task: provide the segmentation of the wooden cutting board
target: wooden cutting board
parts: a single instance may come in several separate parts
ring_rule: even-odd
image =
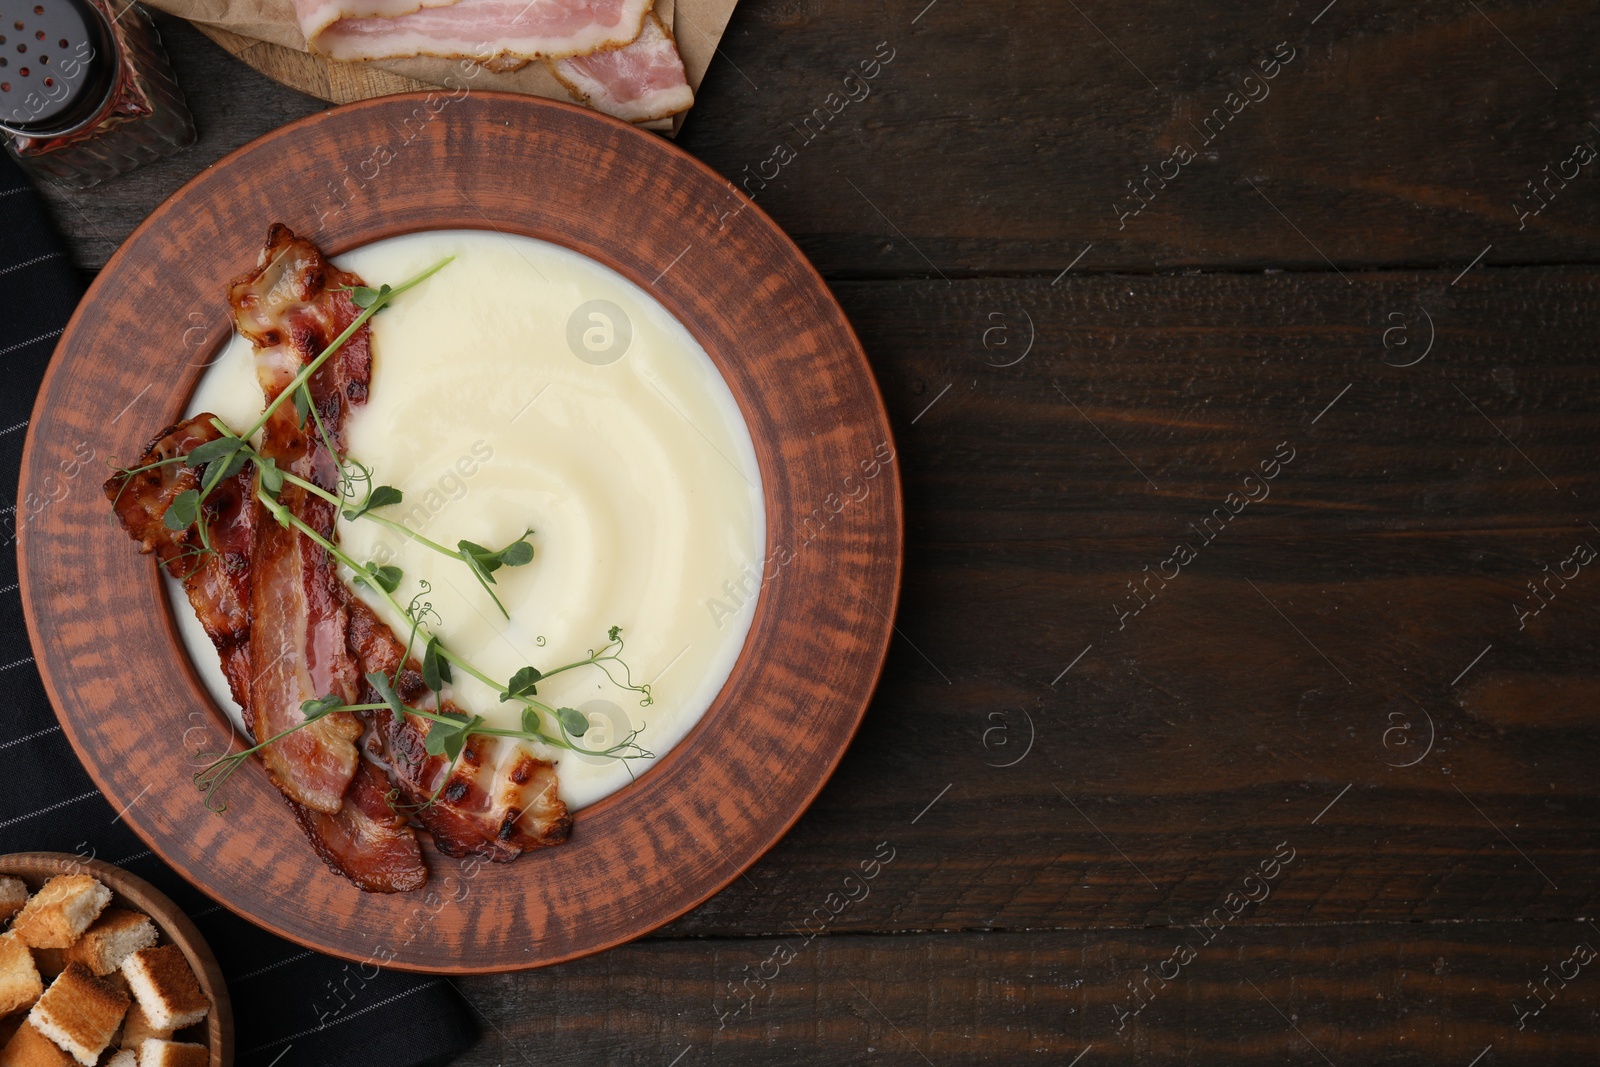
[[[191,20],[194,26],[229,53],[276,82],[332,103],[343,104],[397,93],[436,90],[439,84],[386,68],[393,64],[333,61],[299,49],[241,34],[207,21]],[[684,60],[689,83],[697,92],[737,0],[655,0],[653,10],[672,30]],[[486,86],[514,91],[530,91],[565,101],[571,100],[553,79],[545,78],[546,85],[526,82]],[[673,136],[682,125],[683,114],[672,118],[639,124],[643,128]],[[183,17],[184,12],[158,0],[157,5]]]
[[[436,86],[362,63],[332,62],[309,53],[239,35],[202,23],[193,23],[199,30],[233,56],[275,81],[324,100],[342,104],[395,93],[430,90]]]

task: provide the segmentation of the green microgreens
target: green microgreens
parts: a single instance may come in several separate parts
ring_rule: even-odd
[[[319,367],[351,337],[355,334],[364,323],[396,297],[430,277],[454,259],[451,255],[393,288],[385,284],[376,293],[370,302],[363,306],[363,311],[316,357],[302,368],[292,381],[266,407],[262,414],[249,430],[239,436],[249,440],[264,426],[285,397],[291,395],[307,382]]]
[[[526,696],[537,695],[537,683],[543,676],[539,670],[531,666],[526,666],[515,672],[505,690],[500,695],[500,701],[504,702]]]
[[[177,494],[169,505],[163,517],[163,523],[166,528],[173,531],[181,531],[194,524],[198,515],[199,493],[198,489],[188,489]]]
[[[445,756],[452,765],[459,758],[465,746],[469,734],[486,722],[482,716],[451,715],[445,712],[440,721],[436,721],[425,739],[425,748],[429,755]]]
[[[350,461],[363,472],[357,477],[366,481],[370,487],[362,501],[344,508],[347,498],[326,490],[312,482],[287,472],[279,472],[281,479],[343,509],[342,515],[348,520],[366,519],[392,530],[432,551],[465,563],[506,619],[511,616],[490,585],[495,584],[493,572],[501,568],[523,566],[533,560],[534,548],[525,540],[534,532],[530,529],[503,548],[493,550],[463,539],[453,550],[389,518],[374,513],[373,509],[403,502],[403,492],[389,485],[371,486],[371,470],[355,461]],[[275,496],[278,490],[268,490]]]
[[[509,619],[509,614],[490,585],[496,584],[492,573],[503,566],[512,567],[525,565],[533,559],[533,547],[525,540],[534,532],[529,528],[518,538],[500,550],[493,550],[466,540],[459,541],[455,555],[468,565],[479,583],[495,602],[505,617]]]
[[[402,722],[406,721],[408,710],[398,695],[392,683],[386,674],[380,671],[373,671],[366,675],[366,681],[370,684],[383,700],[386,707]]]
[[[629,761],[654,755],[636,743],[640,728],[608,748],[599,751],[574,743],[591,728],[586,716],[575,708],[551,706],[535,699],[538,682],[569,670],[593,664],[617,686],[641,694],[640,706],[654,703],[649,684],[636,685],[624,660],[620,627],[610,627],[606,644],[583,659],[542,672],[528,665],[503,684],[451,652],[423,624],[438,615],[422,598],[429,590],[428,584],[405,608],[393,597],[403,576],[398,566],[358,563],[277,500],[286,482],[339,507],[346,520],[373,520],[432,550],[465,563],[505,617],[510,616],[492,588],[495,570],[529,564],[534,556],[530,529],[502,548],[493,549],[462,539],[454,551],[372,511],[403,502],[401,490],[376,483],[371,469],[337,451],[308,389],[311,376],[375,313],[450,262],[451,256],[399,285],[342,287],[362,312],[272,400],[248,431],[237,434],[219,420],[211,420],[222,436],[197,447],[188,454],[120,470],[126,484],[134,474],[179,462],[200,471],[201,487],[178,493],[162,520],[174,532],[196,524],[202,548],[187,547],[183,553],[202,557],[212,551],[202,506],[212,490],[252,462],[257,470],[256,497],[274,520],[312,540],[353,573],[353,582],[371,589],[411,622],[406,648],[392,679],[383,672],[370,672],[365,679],[384,703],[346,705],[334,694],[301,703],[302,721],[239,753],[219,756],[194,776],[209,809],[220,812],[227,806],[215,804],[218,791],[245,760],[265,747],[335,711],[389,711],[404,721],[412,715],[432,723],[424,745],[429,755],[446,758],[450,766],[430,799],[412,810],[421,811],[437,802],[472,734],[539,742],[581,754]],[[400,675],[418,637],[423,640],[422,674],[424,683],[437,694],[453,681],[452,666],[497,691],[502,700],[522,703],[521,730],[490,728],[483,717],[445,711],[442,696],[434,713],[405,705],[397,691]],[[300,426],[311,416],[322,442],[339,465],[338,494],[283,469],[249,445],[287,395],[292,399]],[[541,715],[551,716],[560,735],[546,731]],[[612,673],[611,663],[621,669],[622,680]]]
[[[357,585],[380,588],[389,593],[393,593],[398,587],[403,575],[401,568],[393,565],[379,565],[370,560],[363,568],[359,569],[352,580]]]
[[[425,684],[435,692],[439,692],[453,681],[448,661],[443,658],[438,637],[430,636],[426,645],[421,666],[421,673]]]
[[[247,442],[228,433],[223,436],[199,445],[188,453],[184,458],[186,465],[192,468],[204,467],[216,460],[230,459],[241,452],[246,446]]]
[[[345,518],[352,521],[363,516],[374,508],[398,504],[403,501],[403,492],[391,486],[381,485],[370,489],[363,500],[353,507],[347,508],[342,512]]]
[[[352,303],[361,308],[366,309],[379,300],[387,297],[392,293],[389,284],[383,284],[378,290],[367,286],[343,286],[335,287],[340,291],[350,292]]]
[[[419,621],[417,600],[403,607],[391,592],[379,588],[377,592],[397,614],[413,620],[412,637],[419,637],[437,654],[439,664],[456,668],[500,693],[502,701],[517,701],[525,706],[522,731],[508,731],[478,726],[469,732],[500,736],[512,736],[584,754],[624,759],[650,758],[651,754],[633,742],[639,731],[634,729],[623,741],[605,750],[586,749],[571,742],[572,731],[562,728],[559,737],[544,729],[538,715],[529,716],[529,711],[548,715],[561,727],[561,710],[535,699],[531,691],[535,681],[586,665],[595,665],[618,687],[641,694],[640,707],[654,703],[650,685],[633,683],[630,670],[621,656],[624,647],[619,626],[610,627],[607,643],[598,650],[591,649],[587,657],[542,673],[531,667],[520,669],[510,683],[498,681],[446,647]],[[362,571],[360,564],[274,498],[258,490],[258,498],[274,520],[301,533],[329,553],[339,563],[352,571]],[[384,705],[353,707],[348,710],[374,710],[385,707],[394,710],[386,695]],[[434,719],[438,717],[407,706],[405,714]],[[610,665],[616,663],[623,677],[620,681]],[[374,681],[374,689],[383,692]]]
[[[281,491],[286,475],[271,458],[256,456],[255,460],[260,486],[275,497]]]
[[[205,796],[205,807],[219,814],[226,810],[226,802],[218,802],[218,794],[221,788],[250,756],[288,735],[344,707],[343,702],[335,696],[330,695],[316,700],[308,700],[301,705],[302,721],[284,729],[266,740],[237,753],[227,754],[201,754],[202,758],[209,755],[215,758],[193,776],[197,787]]]
[[[564,732],[572,736],[581,737],[588,729],[590,725],[587,716],[575,709],[568,707],[561,707],[557,709],[556,718],[558,723]]]

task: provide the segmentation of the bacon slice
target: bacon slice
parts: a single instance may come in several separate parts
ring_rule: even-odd
[[[233,698],[243,709],[249,706],[250,559],[255,511],[249,467],[214,487],[202,508],[214,553],[202,553],[200,535],[193,525],[177,532],[165,528],[164,517],[174,498],[186,490],[201,488],[201,470],[169,462],[129,476],[113,475],[103,487],[122,526],[139,542],[142,553],[153,553],[171,576],[183,582],[190,604],[218,652]],[[171,460],[221,436],[210,413],[203,413],[161,431],[133,466],[140,467]]]
[[[325,549],[297,531],[265,518],[257,524],[252,554],[250,659],[255,668],[251,696],[257,737],[268,738],[302,722],[301,703],[332,694],[351,704],[359,693],[359,674],[346,642],[348,620],[335,564]],[[335,287],[361,285],[359,278],[331,267],[316,247],[279,224],[272,226],[256,269],[235,280],[229,294],[238,329],[254,343],[257,377],[269,402],[361,313],[348,294]],[[334,712],[262,749],[263,762],[278,788],[296,802],[328,815],[337,814],[357,768],[361,721],[352,712]],[[371,362],[368,331],[363,326],[309,381],[312,403],[334,449],[342,448],[342,424],[349,406],[365,401]],[[318,437],[317,418],[301,426],[294,405],[287,401],[276,409],[263,428],[259,451],[280,467],[331,492],[337,488],[337,459]],[[335,506],[287,483],[278,502],[325,539],[332,539],[337,513]]]
[[[121,524],[140,544],[142,552],[154,553],[171,574],[183,580],[190,603],[218,651],[232,693],[252,731],[250,646],[251,558],[254,524],[263,519],[253,499],[253,475],[248,467],[214,488],[203,507],[211,545],[218,553],[196,556],[200,536],[193,526],[175,532],[166,528],[163,519],[173,499],[182,491],[200,486],[200,472],[181,464],[168,464],[129,476],[115,475],[104,484]],[[337,814],[331,815],[303,807],[285,794],[285,799],[318,853],[333,870],[367,891],[394,892],[418,889],[428,877],[415,834],[387,805],[385,784],[378,770],[364,760]],[[143,466],[186,453],[220,435],[210,414],[203,414],[164,430],[147,448],[135,466]]]
[[[408,892],[422,887],[428,876],[414,832],[388,802],[389,785],[382,771],[363,758],[338,813],[332,816],[289,801],[298,822],[328,866],[368,892]]]
[[[439,7],[424,7],[393,17],[361,17],[354,12],[328,23],[326,9],[316,0],[297,0],[297,13],[311,49],[335,60],[370,60],[424,55],[489,60],[502,54],[527,58],[558,58],[625,46],[637,37],[654,0],[459,0]]]
[[[431,834],[440,851],[453,856],[475,853],[500,862],[509,861],[526,850],[562,844],[570,834],[572,819],[557,793],[555,766],[534,756],[516,740],[473,734],[447,781],[448,761],[426,753],[425,742],[433,722],[410,715],[401,723],[389,710],[372,712],[373,733],[367,744],[388,763],[391,779],[409,803],[418,809],[417,818]],[[406,648],[368,606],[352,595],[348,606],[351,648],[365,672],[380,672],[393,678]],[[422,707],[426,690],[416,659],[407,659],[395,690],[408,707]],[[381,697],[369,687],[362,697],[364,703],[381,703]],[[459,711],[448,701],[443,702],[445,714]],[[438,800],[427,804],[437,790]]]
[[[646,17],[640,35],[625,47],[546,62],[554,75],[564,84],[575,99],[599,111],[630,122],[643,122],[667,117],[689,109],[695,101],[680,54],[670,32],[652,10]]]
[[[323,30],[341,19],[376,18],[393,18],[409,14],[424,8],[446,6],[456,0],[293,0],[296,19],[307,41],[314,41]]]

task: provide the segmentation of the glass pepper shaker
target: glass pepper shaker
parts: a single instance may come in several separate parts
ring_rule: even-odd
[[[82,189],[186,147],[196,139],[193,121],[148,14],[132,0],[0,0],[0,131],[7,148],[24,168],[49,182]]]

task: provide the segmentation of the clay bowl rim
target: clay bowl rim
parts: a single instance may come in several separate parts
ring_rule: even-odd
[[[690,911],[731,883],[783,838],[824,787],[858,729],[883,670],[893,632],[892,616],[901,588],[904,554],[904,515],[899,470],[890,447],[867,538],[870,557],[858,572],[882,601],[861,594],[876,614],[862,610],[851,636],[859,640],[858,666],[845,683],[850,711],[838,716],[824,746],[806,754],[805,783],[791,790],[791,802],[735,844],[735,859],[714,844],[717,869],[651,913],[646,923],[630,917],[626,931],[612,930],[539,958],[515,957],[503,948],[495,959],[468,961],[453,955],[384,960],[388,967],[432,973],[495,973],[564,962],[626,943]],[[841,388],[855,389],[858,438],[893,442],[887,411],[858,337],[814,266],[755,203],[683,150],[624,124],[575,106],[512,94],[472,93],[484,109],[508,106],[545,113],[549,129],[591,123],[614,133],[612,153],[636,160],[650,156],[692,173],[678,176],[720,193],[726,187],[741,214],[747,213],[772,262],[785,270],[830,341]],[[190,180],[138,227],[100,274],[64,334],[57,353],[81,329],[98,296],[136,248],[192,194],[264,146],[289,147],[285,140],[300,136],[312,141],[323,127],[383,115],[398,117],[404,109],[438,95],[417,93],[375,99],[310,115],[238,149]],[[161,857],[204,892],[256,924],[308,948],[353,960],[363,959],[360,946],[343,939],[344,930],[310,933],[222,894],[195,868],[200,854],[172,846],[142,825],[146,813],[130,813],[130,823]],[[747,669],[757,673],[763,621],[777,614],[763,585],[749,639],[724,690],[693,730],[633,785],[578,813],[579,818],[600,816],[625,803],[647,785],[670,779],[674,763],[687,762]],[[777,449],[730,375],[727,354],[709,341],[682,295],[673,296],[670,285],[652,294],[701,342],[734,392],[761,460],[769,550],[774,542],[776,499],[764,444]],[[36,559],[33,542],[49,537],[50,524],[60,524],[62,507],[47,516],[41,533],[22,521],[19,536],[25,609],[35,648],[44,648],[38,594],[50,575]],[[90,737],[78,733],[93,726],[62,712],[64,694],[49,656],[41,656],[41,673],[71,743],[102,790],[114,800],[122,795],[113,774],[90,755]],[[332,255],[399,233],[452,228],[502,228],[488,217],[477,227],[459,214],[423,224],[375,223],[358,232],[318,238]],[[518,223],[508,229],[556,243],[593,258],[649,292],[654,284],[643,269],[575,236]],[[39,395],[25,445],[23,491],[39,480],[47,467],[39,430],[52,413],[48,404],[61,361],[53,360]],[[149,578],[163,606],[167,645],[175,651],[191,696],[219,728],[233,729],[206,691],[171,630],[174,625],[153,564]],[[182,390],[185,404],[194,387]]]

